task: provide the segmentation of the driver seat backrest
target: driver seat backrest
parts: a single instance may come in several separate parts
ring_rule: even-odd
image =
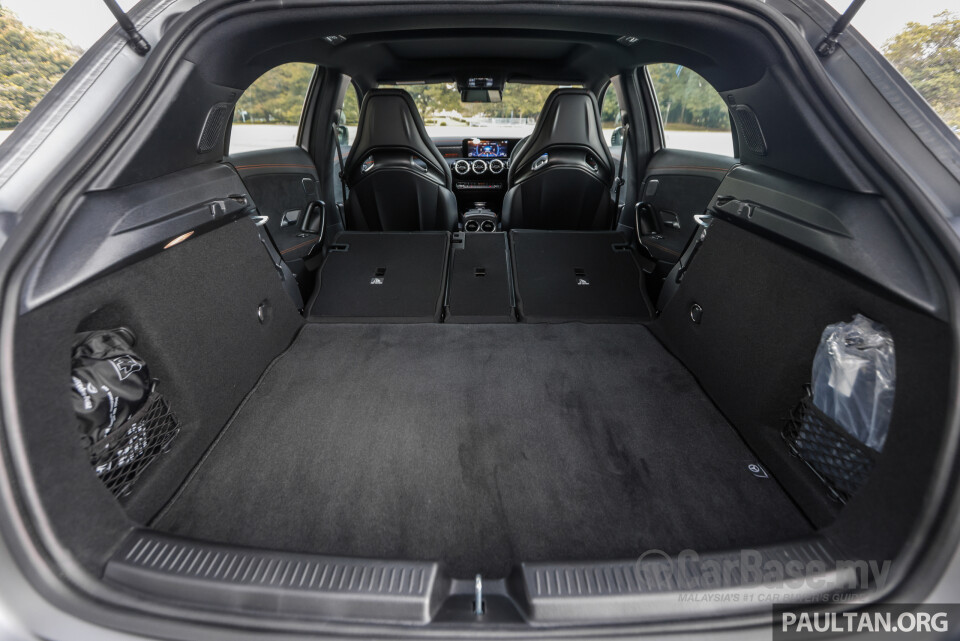
[[[614,207],[610,193],[615,177],[615,164],[603,137],[598,103],[593,94],[586,89],[556,89],[549,95],[535,127],[529,138],[515,149],[508,171],[508,190],[505,195],[502,216],[503,227],[521,229],[591,230],[611,228]]]
[[[457,225],[457,201],[451,189],[452,177],[450,167],[427,134],[421,117],[410,95],[401,89],[373,89],[366,94],[361,107],[356,138],[345,161],[343,178],[350,192],[345,207],[347,229],[358,231],[388,231],[455,230]]]

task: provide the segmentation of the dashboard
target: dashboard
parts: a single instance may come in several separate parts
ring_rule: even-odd
[[[466,158],[508,158],[510,151],[511,141],[507,140],[495,140],[465,139],[463,142],[463,156]]]
[[[501,138],[495,135],[483,138],[437,137],[432,139],[450,167],[453,175],[452,187],[458,203],[458,209],[462,213],[475,209],[481,204],[487,209],[498,213],[502,205],[503,196],[506,191],[510,157],[521,138]]]
[[[443,139],[444,146],[437,142],[438,147],[446,158],[456,158],[451,163],[451,169],[457,177],[483,177],[495,181],[506,176],[510,155],[520,139],[491,139],[469,138],[456,140],[456,146],[452,146],[455,139]],[[474,184],[460,183],[461,188],[476,189],[496,189],[502,186],[496,181],[495,183]]]

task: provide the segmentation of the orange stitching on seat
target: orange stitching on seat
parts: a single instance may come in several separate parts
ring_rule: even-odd
[[[681,253],[664,246],[648,241],[644,241],[643,245],[649,245],[657,248],[661,250],[678,256],[682,255]]]
[[[315,170],[315,168],[311,166],[299,164],[256,164],[254,165],[235,166],[235,169],[239,170],[263,168],[296,168],[311,169]]]
[[[316,239],[312,239],[307,241],[306,241],[297,245],[286,249],[281,251],[280,253],[283,254],[290,252],[309,244],[316,242]]]
[[[657,167],[650,170],[651,173],[673,170],[697,170],[721,172],[727,173],[729,169],[711,167],[689,166],[667,166],[665,167]]]

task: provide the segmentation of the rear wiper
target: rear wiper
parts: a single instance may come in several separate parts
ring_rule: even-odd
[[[137,53],[142,56],[146,55],[150,51],[151,46],[140,33],[130,19],[117,3],[117,0],[102,0],[113,14],[121,28],[126,32],[128,38],[128,42]]]
[[[866,0],[854,0],[833,26],[830,32],[815,48],[816,53],[821,57],[828,57],[836,51],[839,38],[847,28],[852,20],[860,9],[865,4]]]

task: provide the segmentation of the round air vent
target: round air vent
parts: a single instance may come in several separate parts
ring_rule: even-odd
[[[479,159],[472,162],[472,169],[475,174],[481,174],[486,172],[488,168],[488,165],[486,161]]]
[[[484,220],[480,226],[480,230],[484,232],[492,232],[496,230],[496,225],[493,221],[489,220]]]
[[[479,221],[475,220],[470,220],[465,223],[464,227],[465,231],[470,232],[475,232],[480,229],[480,225]]]
[[[496,174],[500,174],[506,167],[505,163],[499,159],[492,159],[489,164],[489,169],[491,173]]]
[[[467,160],[459,159],[454,163],[453,168],[455,172],[459,175],[466,175],[470,170],[470,164]]]

